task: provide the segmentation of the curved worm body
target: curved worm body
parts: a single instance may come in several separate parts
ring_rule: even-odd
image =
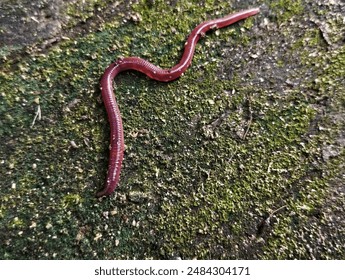
[[[119,109],[115,97],[112,84],[114,78],[121,72],[127,70],[135,70],[143,73],[152,79],[159,81],[166,82],[172,81],[178,78],[184,73],[191,63],[194,53],[196,44],[200,38],[205,35],[207,31],[228,26],[238,21],[254,15],[260,12],[258,8],[248,9],[219,19],[211,20],[202,23],[193,29],[186,42],[184,51],[181,59],[179,63],[169,69],[163,69],[143,59],[136,57],[129,57],[121,59],[109,65],[102,77],[101,82],[101,88],[103,101],[106,109],[111,129],[110,136],[110,150],[108,170],[106,185],[103,190],[97,193],[97,197],[109,195],[114,191],[119,181],[124,149],[124,138],[122,121]]]

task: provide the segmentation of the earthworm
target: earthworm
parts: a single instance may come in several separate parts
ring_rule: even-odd
[[[139,57],[132,57],[122,58],[111,64],[107,67],[101,79],[101,88],[102,98],[106,109],[111,130],[110,133],[110,149],[108,169],[106,184],[103,190],[99,191],[96,195],[98,197],[110,195],[115,189],[119,181],[124,151],[124,136],[121,115],[115,97],[112,84],[115,77],[121,72],[127,70],[135,70],[144,73],[150,78],[158,81],[167,82],[172,81],[178,78],[184,73],[191,63],[195,49],[196,44],[200,38],[205,35],[207,31],[225,27],[230,25],[238,21],[254,15],[259,12],[259,8],[253,8],[220,18],[203,22],[193,29],[186,41],[184,51],[179,63],[169,69],[163,69]]]

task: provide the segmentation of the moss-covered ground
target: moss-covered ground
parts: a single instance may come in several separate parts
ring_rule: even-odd
[[[0,259],[6,259],[316,259],[345,259],[344,149],[345,145],[345,70],[344,15],[345,5],[337,1],[322,4],[309,0],[217,1],[176,1],[144,0],[131,4],[127,1],[86,1],[87,8],[80,9],[80,1],[72,1],[65,10],[71,18],[65,26],[70,35],[45,50],[27,49],[19,52],[15,46],[1,46],[0,51]],[[126,149],[120,185],[112,197],[96,199],[94,194],[104,186],[108,157],[109,126],[100,95],[99,80],[106,66],[120,56],[140,56],[164,68],[173,66],[179,59],[187,34],[201,21],[222,16],[243,9],[256,6],[262,7],[259,15],[209,34],[198,43],[192,65],[180,79],[171,83],[158,83],[134,72],[121,73],[115,80],[116,93],[124,124]],[[89,31],[78,36],[79,21],[91,25]]]

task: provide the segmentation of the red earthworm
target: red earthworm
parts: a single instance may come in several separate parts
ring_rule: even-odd
[[[225,27],[238,21],[254,15],[259,12],[259,8],[255,8],[243,11],[217,19],[203,22],[193,29],[188,38],[185,44],[185,48],[181,59],[179,63],[169,69],[163,69],[143,59],[136,57],[129,57],[120,59],[108,66],[101,79],[101,88],[103,101],[106,109],[111,129],[110,136],[110,150],[108,170],[106,185],[103,190],[97,193],[97,197],[109,195],[114,191],[119,181],[124,149],[124,138],[122,121],[119,109],[115,97],[112,85],[113,79],[121,72],[127,70],[135,70],[144,73],[150,78],[158,81],[167,82],[172,81],[180,77],[190,65],[195,50],[195,46],[198,41],[207,31]]]

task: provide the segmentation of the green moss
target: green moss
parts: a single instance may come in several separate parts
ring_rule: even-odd
[[[280,0],[278,1],[274,1],[270,2],[270,6],[272,10],[276,15],[279,23],[282,23],[287,21],[293,17],[295,17],[302,14],[304,9],[304,6],[301,0],[296,1],[292,0]]]
[[[66,14],[72,17],[73,17],[74,21],[80,22],[80,21],[84,22],[93,16],[94,16],[95,12],[100,11],[108,6],[108,1],[100,0],[87,0],[89,1],[77,0],[79,1],[74,1],[68,4],[66,8]],[[69,23],[71,24],[73,21]]]
[[[81,205],[82,201],[82,199],[80,195],[78,194],[69,194],[65,196],[64,196],[62,200],[62,207],[64,208],[68,208],[72,206],[76,206]]]
[[[116,95],[124,120],[126,149],[120,185],[112,197],[98,200],[93,196],[104,184],[107,166],[109,129],[104,108],[100,101],[99,79],[108,64],[121,56],[141,56],[163,67],[171,67],[179,60],[187,33],[201,21],[232,12],[236,8],[216,1],[180,1],[170,6],[163,1],[142,1],[132,8],[141,21],[123,23],[123,15],[114,16],[97,32],[60,43],[45,54],[28,56],[16,65],[3,65],[0,74],[0,137],[7,150],[2,150],[0,165],[1,188],[0,229],[6,236],[1,235],[7,246],[0,248],[0,256],[5,259],[17,258],[62,259],[82,258],[86,259],[181,258],[229,259],[244,258],[264,259],[293,258],[312,258],[307,246],[314,246],[319,258],[343,257],[341,249],[329,253],[330,242],[319,248],[305,236],[320,238],[319,228],[327,224],[327,218],[319,214],[329,195],[329,183],[339,172],[344,153],[325,162],[321,156],[325,143],[334,143],[341,129],[320,113],[327,110],[319,104],[327,94],[332,98],[331,109],[343,110],[345,101],[343,95],[344,47],[328,53],[318,30],[314,28],[281,27],[270,34],[252,29],[261,20],[259,16],[209,34],[198,43],[192,66],[179,80],[168,84],[152,81],[137,73],[127,72],[116,77]],[[305,11],[302,1],[269,1],[279,24]],[[267,216],[280,208],[270,219],[271,224],[258,233],[257,225]],[[92,1],[87,3],[90,11],[103,3]],[[340,244],[336,235],[333,242]],[[318,58],[309,55],[318,52]]]

